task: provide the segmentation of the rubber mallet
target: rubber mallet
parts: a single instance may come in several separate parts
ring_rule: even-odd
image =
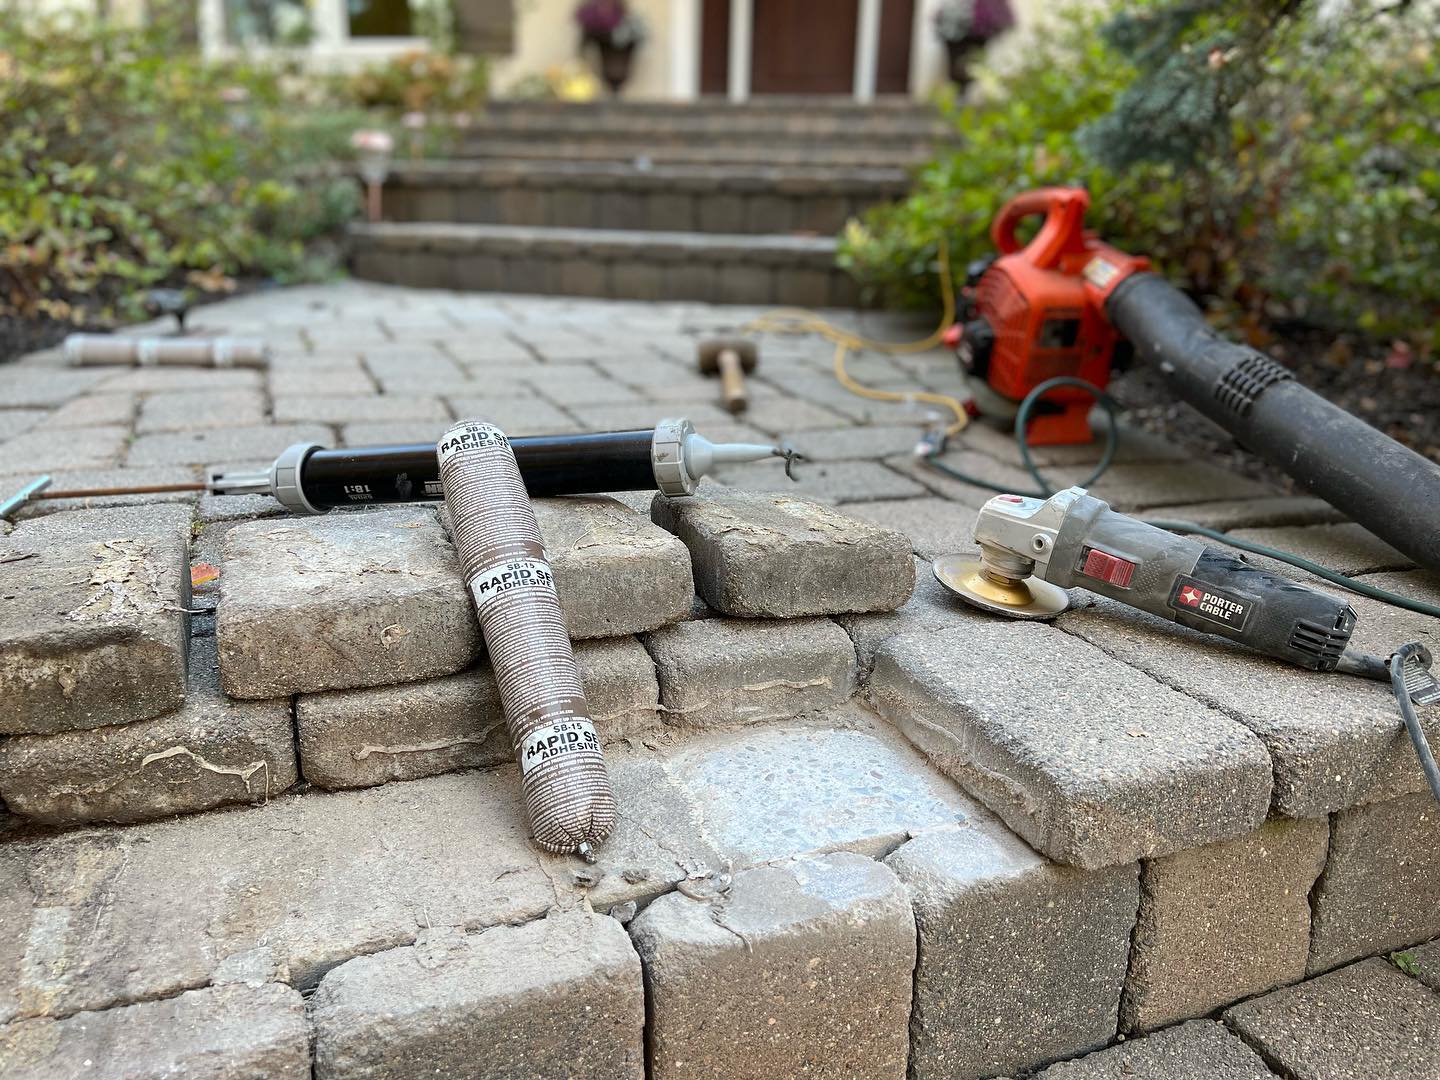
[[[734,415],[746,410],[748,403],[744,382],[744,375],[754,371],[758,361],[757,347],[753,342],[737,339],[705,341],[699,344],[697,354],[699,371],[705,375],[719,374],[722,386],[722,396],[724,407]]]

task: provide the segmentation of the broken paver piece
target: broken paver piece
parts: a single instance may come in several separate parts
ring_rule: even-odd
[[[827,618],[761,622],[749,620],[709,618],[680,623],[646,635],[645,643],[655,661],[667,723],[690,728],[747,724],[783,719],[846,702],[854,689],[856,672],[854,648],[844,630]]]
[[[309,1035],[302,996],[288,986],[272,983],[260,986],[229,985],[192,990],[172,998],[93,1012],[82,1012],[61,1020],[31,1019],[0,1027],[0,1074],[11,1080],[52,1080],[59,1077],[205,1077],[217,1080],[306,1080],[311,1076]]]
[[[904,844],[886,859],[910,893],[918,931],[919,951],[911,1029],[911,1076],[916,1080],[987,1077],[1030,1068],[1107,1044],[1116,1034],[1120,996],[1138,896],[1135,864],[1088,872],[1058,866],[1038,856],[1010,832],[991,822],[974,821],[958,828],[933,831]]]
[[[20,532],[0,540],[0,734],[51,733],[148,719],[179,707],[184,700],[188,635],[189,574],[187,542],[180,535],[162,530],[137,539],[98,532],[93,540],[50,543],[39,537],[32,546]]]
[[[325,976],[310,1003],[316,1028],[315,1080],[398,1080],[409,1077],[458,1076],[487,1080],[521,1077],[549,1080],[583,1076],[607,1080],[640,1080],[644,1075],[644,1003],[639,960],[621,924],[606,916],[572,910],[516,927],[498,927],[467,936],[447,927],[424,932],[415,945],[350,960]]]
[[[908,1028],[916,944],[915,927],[906,891],[890,869],[861,855],[841,852],[741,871],[714,897],[674,892],[656,900],[632,922],[630,930],[643,963],[649,1010],[649,1075],[658,1080],[750,1076],[790,1077],[808,1075],[856,1078],[904,1078],[909,1048]]]
[[[327,788],[359,787],[514,761],[514,754],[494,674],[486,663],[473,670],[437,679],[394,686],[348,690],[302,696],[296,706],[296,722],[303,773],[308,782]],[[605,743],[642,734],[660,727],[659,692],[652,660],[637,640],[629,637],[578,643],[574,652],[597,729]]]
[[[850,517],[820,504],[782,495],[762,495],[733,492],[707,492],[684,500],[655,496],[651,514],[656,524],[678,535],[690,550],[697,590],[710,606],[727,615],[751,617],[785,617],[893,610],[904,604],[914,586],[910,540],[903,535]]]
[[[1132,862],[1248,833],[1265,821],[1271,783],[1270,760],[1259,740],[1243,725],[1048,626],[967,611],[965,623],[948,629],[907,633],[892,638],[877,651],[869,688],[872,702],[941,768],[1042,852],[1063,863],[1089,868]]]
[[[1208,1013],[1221,1006],[1304,978],[1311,930],[1310,890],[1326,862],[1328,827],[1324,818],[1299,821],[1275,819],[1247,836],[1165,856],[1142,864],[1140,908],[1122,1006],[1122,1027],[1127,1030],[1149,1030]]]
[[[292,719],[287,701],[243,702],[229,700],[220,693],[213,638],[200,638],[193,642],[186,702],[176,711],[154,718],[87,731],[15,736],[0,742],[0,797],[13,813],[50,824],[92,821],[134,822],[243,802],[261,802],[291,787],[297,779]]]
[[[263,520],[235,525],[225,538],[216,629],[224,690],[233,697],[270,698],[301,692],[391,684],[448,674],[470,665],[480,650],[480,637],[454,550],[430,508],[410,508],[305,519]]]
[[[1251,1045],[1257,1047],[1281,1075],[1299,1080],[1368,1080],[1379,1077],[1433,1077],[1440,1074],[1440,997],[1381,959],[1370,959],[1234,1007],[1222,1014],[1225,1022]]]
[[[694,596],[689,553],[680,541],[616,499],[597,496],[534,500],[533,507],[549,558],[566,623],[572,639],[611,637],[651,630],[686,617]]]

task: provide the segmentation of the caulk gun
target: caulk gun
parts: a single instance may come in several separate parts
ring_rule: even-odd
[[[48,477],[40,477],[0,503],[0,519],[34,499],[77,498],[191,490],[219,495],[270,494],[295,514],[318,514],[340,506],[442,500],[436,444],[330,449],[306,442],[285,449],[268,468],[255,471],[213,473],[206,482],[139,487],[72,490],[51,490]],[[689,419],[664,419],[651,429],[593,434],[517,437],[509,440],[531,497],[622,491],[658,490],[669,496],[693,495],[701,479],[719,465],[783,457],[788,475],[799,455],[785,447],[764,444],[714,443],[697,433]]]

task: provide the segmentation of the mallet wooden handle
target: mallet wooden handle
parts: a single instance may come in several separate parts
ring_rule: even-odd
[[[720,351],[717,360],[722,386],[722,397],[725,408],[734,415],[744,411],[748,404],[746,395],[742,362],[739,353],[733,349],[726,348]]]

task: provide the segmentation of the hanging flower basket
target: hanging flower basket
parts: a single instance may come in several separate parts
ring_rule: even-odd
[[[601,76],[614,95],[618,94],[631,75],[635,50],[647,37],[647,29],[643,20],[628,9],[623,0],[586,0],[576,8],[575,16],[581,30],[581,49],[592,45],[599,54]]]

